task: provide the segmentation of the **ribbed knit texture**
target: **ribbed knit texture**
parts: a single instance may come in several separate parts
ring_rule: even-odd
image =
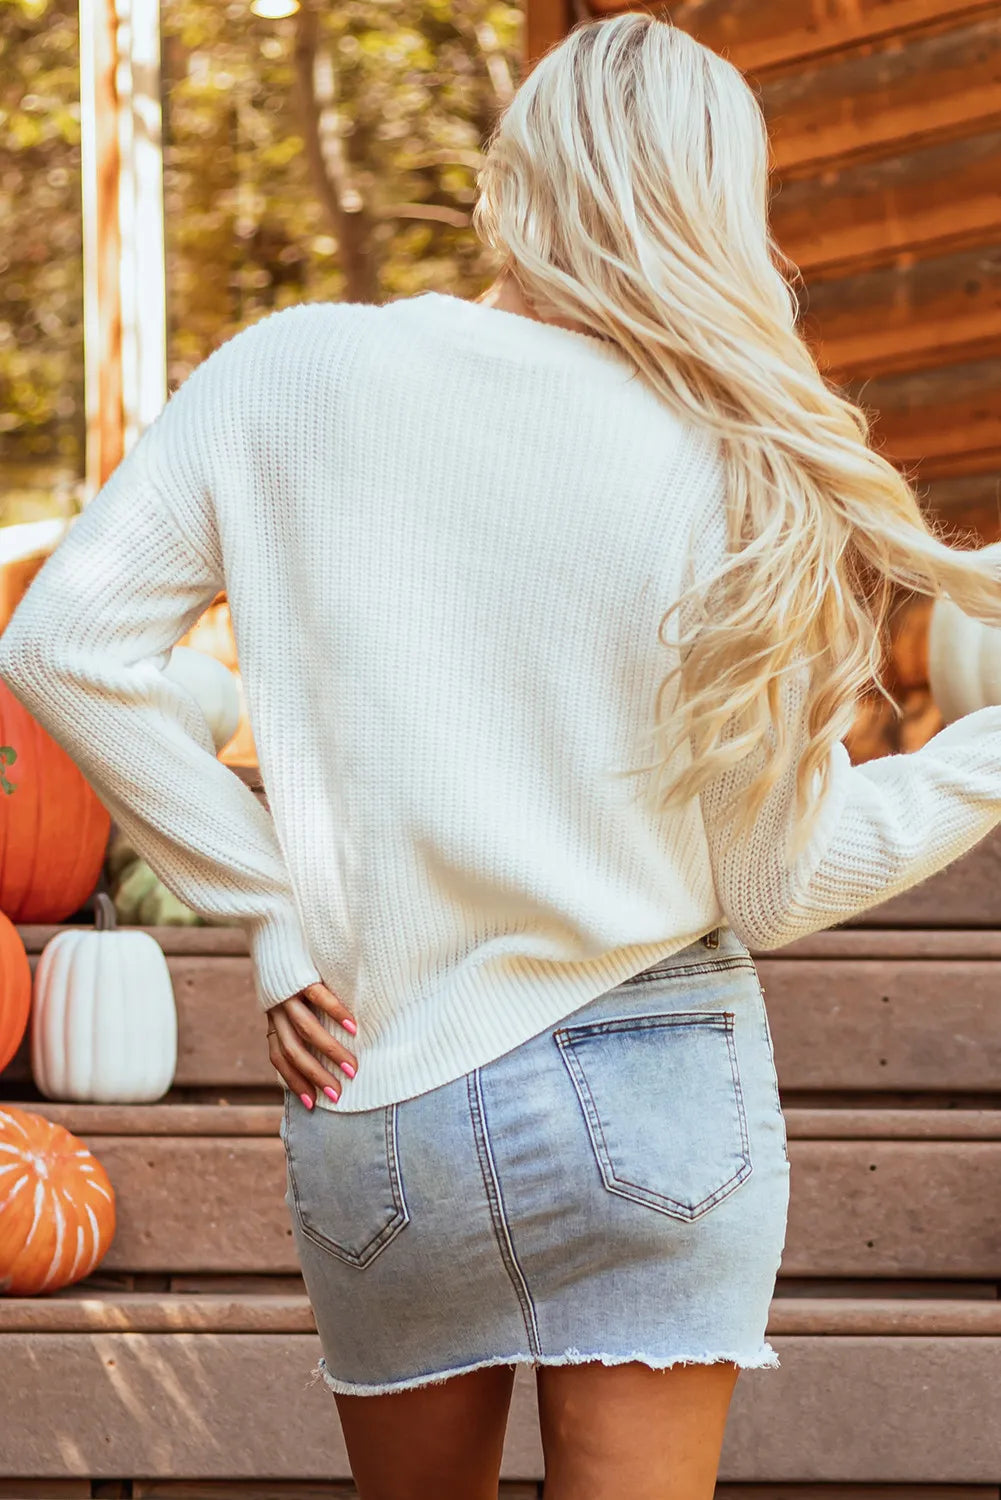
[[[705,827],[709,805],[755,771],[753,761],[679,813],[654,815],[638,795],[644,782],[613,775],[641,762],[658,686],[675,658],[656,630],[690,570],[708,574],[725,546],[723,475],[715,440],[678,422],[614,344],[494,308],[431,292],[385,305],[305,304],[274,314],[226,342],[183,383],[35,577],[0,642],[0,678],[74,759],[130,840],[171,890],[202,915],[243,925],[249,937],[259,1004],[267,1009],[321,977],[358,1017],[355,1050],[360,1068],[334,1109],[360,1110],[415,1096],[501,1055],[641,969],[725,922],[748,944],[767,949],[838,922],[918,882],[969,849],[1001,821],[1001,708],[985,708],[943,730],[918,752],[854,767],[839,743],[817,837],[792,869],[784,852],[792,805],[792,777],[774,791],[750,840]],[[218,758],[197,703],[163,673],[171,648],[223,586],[227,590],[251,723],[272,814]],[[791,685],[787,704],[800,744],[802,683]]]

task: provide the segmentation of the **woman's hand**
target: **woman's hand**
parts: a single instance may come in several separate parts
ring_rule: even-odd
[[[342,1002],[321,982],[307,986],[299,994],[268,1009],[268,1039],[270,1060],[291,1090],[299,1096],[306,1108],[312,1109],[315,1102],[315,1091],[320,1088],[334,1103],[340,1097],[341,1083],[337,1075],[327,1070],[307,1048],[311,1046],[333,1060],[350,1079],[358,1067],[357,1058],[330,1034],[314,1013],[312,1006],[339,1022],[350,1035],[357,1031],[356,1022]]]

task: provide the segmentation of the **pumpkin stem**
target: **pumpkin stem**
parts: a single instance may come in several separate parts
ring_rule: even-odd
[[[95,925],[96,930],[101,931],[113,930],[117,925],[117,913],[113,902],[106,892],[99,891],[94,894]]]
[[[17,752],[12,746],[4,745],[0,748],[0,785],[5,793],[12,794],[17,787],[8,781],[3,771],[2,766],[13,763],[17,758]]]

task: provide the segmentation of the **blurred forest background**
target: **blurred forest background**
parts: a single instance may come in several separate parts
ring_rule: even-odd
[[[161,23],[164,199],[166,233],[168,385],[172,391],[221,341],[275,308],[311,300],[383,301],[436,287],[475,296],[495,269],[468,226],[481,145],[520,78],[523,11],[504,0],[344,0],[336,7],[302,4],[295,15],[273,20],[254,13],[250,0],[163,0]],[[84,399],[78,0],[0,0],[0,525],[74,513],[82,503],[85,424]]]

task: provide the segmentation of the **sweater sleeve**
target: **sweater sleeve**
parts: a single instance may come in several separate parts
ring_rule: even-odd
[[[749,839],[729,830],[730,816],[716,817],[731,796],[746,787],[768,751],[760,751],[714,782],[701,795],[719,901],[731,927],[749,947],[772,949],[845,920],[912,887],[968,851],[1001,822],[1001,707],[989,706],[954,721],[915,752],[889,755],[854,767],[843,742],[835,742],[830,758],[829,783],[809,845],[793,863],[786,854],[795,808],[795,767],[807,743],[805,704],[807,675],[791,677],[785,695],[798,753],[786,776],[770,792]]]
[[[748,946],[768,950],[842,922],[914,886],[967,852],[1001,823],[1001,706],[988,706],[955,720],[915,752],[894,754],[855,766],[842,740],[832,746],[827,787],[808,846],[793,861],[788,853],[796,806],[795,773],[808,741],[806,703],[811,682],[810,667],[801,664],[782,684],[783,714],[796,749],[787,773],[770,790],[749,837],[738,835],[732,823],[741,796],[774,749],[771,740],[702,790],[701,803],[718,900],[730,926]],[[688,577],[703,581],[725,553],[725,517],[719,506],[695,536]]]
[[[78,518],[32,581],[0,639],[0,680],[71,757],[133,845],[172,892],[203,917],[243,926],[248,935],[258,1002],[266,1010],[321,978],[310,955],[272,818],[241,779],[217,758],[207,722],[193,696],[164,673],[172,646],[189,630],[225,583],[206,467],[198,457],[211,448],[220,409],[218,374],[226,374],[240,335],[191,374]],[[178,475],[166,493],[162,475]]]

